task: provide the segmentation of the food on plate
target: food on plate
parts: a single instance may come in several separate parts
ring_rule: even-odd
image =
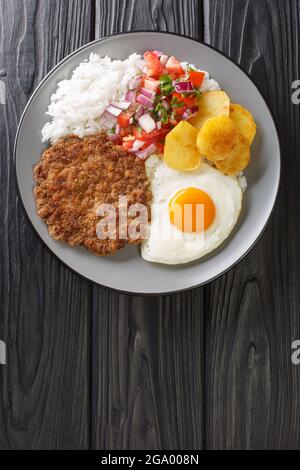
[[[238,135],[237,141],[231,151],[224,160],[217,161],[215,162],[216,168],[222,172],[227,175],[237,175],[241,173],[249,164],[251,159],[250,152],[249,142],[240,132]]]
[[[166,139],[164,155],[164,160],[169,167],[180,171],[180,170],[190,171],[199,167],[201,163],[201,156],[197,148],[197,142],[198,130],[186,121],[182,121],[167,135]]]
[[[208,160],[214,163],[217,169],[228,175],[237,175],[243,171],[249,164],[251,159],[250,147],[255,137],[257,128],[254,119],[248,110],[239,105],[230,105],[230,117],[220,116],[207,120],[200,131],[197,140],[197,145],[200,153]]]
[[[237,178],[226,176],[206,163],[202,164],[200,168],[192,172],[182,173],[172,169],[168,166],[157,156],[152,156],[146,163],[147,172],[151,182],[153,196],[152,217],[148,240],[143,241],[141,250],[142,256],[146,261],[173,265],[191,262],[201,258],[217,248],[228,238],[237,223],[241,209],[243,193]],[[176,218],[175,207],[181,208],[183,214],[185,206],[188,208],[186,218],[187,230],[180,215],[177,219],[180,223],[174,224]],[[197,210],[200,206],[204,208],[204,214],[197,219]]]
[[[73,72],[71,79],[61,81],[58,85],[57,91],[52,95],[47,114],[51,119],[42,129],[43,142],[49,141],[54,143],[61,138],[72,134],[81,137],[94,134],[105,129],[109,122],[114,126],[115,116],[111,115],[107,110],[112,102],[116,100],[122,100],[128,89],[131,81],[136,80],[142,72],[145,63],[138,54],[132,54],[126,61],[114,60],[108,57],[102,58],[92,52],[88,61],[83,62]]]
[[[199,112],[189,121],[193,126],[199,129],[201,129],[207,120],[211,118],[216,117],[221,115],[229,117],[230,115],[230,100],[227,94],[223,91],[211,91],[204,93],[199,97],[198,102]]]
[[[36,184],[35,193],[39,216],[48,224],[50,235],[56,240],[68,243],[73,246],[83,246],[96,255],[104,256],[113,254],[128,244],[139,244],[142,240],[133,240],[128,236],[125,240],[119,238],[117,229],[115,239],[100,240],[97,235],[96,230],[99,219],[97,215],[97,210],[100,204],[118,205],[120,195],[127,196],[129,203],[134,204],[138,203],[146,205],[151,215],[150,206],[152,196],[149,181],[146,174],[145,163],[133,155],[127,155],[123,149],[110,142],[105,134],[82,138],[72,136],[62,140],[44,152],[41,162],[36,166],[34,172]]]
[[[74,71],[70,80],[59,82],[57,91],[52,95],[47,114],[51,119],[42,129],[43,141],[50,141],[53,145],[61,138],[72,134],[81,137],[94,134],[102,130],[108,132],[110,139],[130,153],[134,154],[144,160],[155,152],[163,153],[166,135],[180,122],[190,120],[199,110],[198,99],[203,91],[220,89],[218,83],[210,79],[208,74],[186,63],[182,63],[176,57],[170,57],[159,51],[146,51],[143,58],[139,55],[133,53],[127,60],[113,60],[109,57],[101,58],[96,54],[91,54],[89,60],[79,65]]]
[[[198,135],[197,144],[199,152],[209,161],[214,162],[225,159],[230,152],[232,151],[238,140],[239,133],[231,118],[224,116],[217,116],[219,117],[212,118],[205,122]]]
[[[231,104],[230,109],[230,117],[240,132],[248,141],[250,146],[251,146],[254,140],[257,130],[257,126],[255,122],[253,117],[249,111],[240,105],[236,104]]]
[[[230,98],[208,74],[194,65],[158,50],[144,52],[143,57],[135,53],[124,60],[113,60],[109,57],[102,58],[95,54],[76,68],[69,80],[63,80],[51,98],[47,113],[49,120],[42,130],[42,139],[51,143],[34,170],[36,185],[35,194],[39,216],[48,224],[50,234],[54,239],[75,246],[83,246],[96,255],[105,256],[113,254],[128,244],[142,245],[142,257],[149,262],[172,264],[183,264],[199,259],[216,249],[228,238],[237,223],[247,182],[242,172],[250,162],[250,149],[256,133],[256,124],[250,112],[238,104],[231,104]],[[99,232],[105,220],[116,223],[111,232]],[[129,212],[124,219],[124,199]],[[141,219],[144,207],[147,218]],[[131,229],[132,224],[136,229],[135,237]],[[113,208],[114,216],[109,211],[109,207]]]

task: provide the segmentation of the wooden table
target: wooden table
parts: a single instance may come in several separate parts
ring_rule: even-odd
[[[300,339],[300,164],[299,107],[291,103],[292,82],[300,77],[300,1],[294,0],[0,0],[0,74],[7,87],[7,104],[0,106],[1,276],[0,309],[0,338],[7,343],[8,365],[0,368],[0,449],[235,449],[300,448],[300,366],[293,365],[291,358],[293,341]],[[137,298],[108,292],[88,283],[66,269],[49,254],[35,237],[26,221],[16,194],[13,165],[13,144],[19,118],[32,92],[49,70],[68,54],[89,41],[113,33],[138,29],[166,30],[188,35],[216,46],[240,64],[265,93],[278,121],[283,147],[283,176],[278,204],[267,230],[260,242],[244,261],[216,282],[189,293],[165,298]]]

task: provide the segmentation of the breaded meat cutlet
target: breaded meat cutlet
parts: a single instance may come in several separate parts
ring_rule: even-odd
[[[117,217],[117,232],[115,240],[100,240],[97,236],[97,225],[101,219],[95,214],[100,204],[111,204],[117,207],[120,196],[127,196],[129,207],[134,204],[142,204],[147,207],[150,221],[150,206],[152,198],[150,183],[147,178],[144,162],[110,142],[106,134],[101,133],[93,136],[81,139],[75,136],[71,136],[59,142],[45,151],[39,164],[35,167],[34,172],[36,184],[35,194],[39,216],[48,224],[50,235],[56,240],[68,243],[73,246],[83,246],[96,255],[103,256],[111,255],[128,244],[140,244],[142,240],[134,240],[130,238],[120,240],[118,227],[119,219]],[[132,221],[128,218],[128,224]]]

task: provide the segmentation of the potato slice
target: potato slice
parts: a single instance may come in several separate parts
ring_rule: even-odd
[[[239,133],[237,142],[228,156],[224,160],[215,162],[216,168],[221,171],[225,174],[234,176],[240,173],[249,165],[251,156],[250,155],[250,147],[248,139]]]
[[[193,126],[199,129],[201,129],[207,120],[216,116],[223,115],[229,117],[230,113],[230,100],[227,94],[223,91],[211,91],[202,94],[198,102],[199,107],[199,111],[190,121]]]
[[[231,119],[225,116],[217,116],[219,117],[212,118],[207,121],[202,128],[199,133],[197,141],[197,146],[202,156],[205,156],[209,161],[214,162],[225,159],[231,152],[238,141],[239,132]]]
[[[230,117],[235,124],[238,129],[241,133],[248,141],[251,147],[257,131],[257,127],[253,117],[249,111],[245,108],[240,105],[236,104],[232,104],[230,107]]]
[[[166,139],[164,156],[164,160],[169,167],[179,171],[191,171],[197,169],[201,164],[201,156],[197,148],[197,138],[199,131],[186,121],[182,121],[167,135]]]

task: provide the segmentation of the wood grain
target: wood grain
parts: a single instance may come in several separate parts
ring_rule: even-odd
[[[8,365],[0,368],[0,449],[184,449],[287,449],[300,447],[300,368],[291,364],[291,343],[300,338],[299,306],[300,302],[300,217],[300,194],[297,188],[300,162],[298,158],[300,107],[291,104],[291,83],[299,78],[300,8],[298,0],[203,0],[188,0],[0,0],[0,79],[6,81],[7,105],[0,105],[0,180],[1,238],[0,336],[8,345]],[[283,175],[279,201],[271,222],[261,241],[247,258],[228,274],[204,289],[181,295],[162,298],[144,298],[119,295],[91,286],[61,266],[34,237],[20,207],[13,178],[12,152],[17,123],[31,93],[46,73],[67,54],[88,41],[112,33],[138,29],[173,31],[202,39],[205,30],[205,39],[240,63],[262,89],[276,116],[283,146]]]
[[[238,62],[248,72],[264,92],[276,116],[279,127],[283,150],[283,175],[280,196],[273,218],[263,238],[252,253],[233,271],[206,289],[206,297],[210,299],[207,308],[206,341],[206,357],[212,358],[206,364],[206,443],[208,448],[221,449],[266,449],[271,448],[280,449],[300,448],[300,369],[291,364],[291,343],[300,337],[299,305],[300,301],[300,281],[299,277],[300,255],[300,227],[299,223],[300,197],[297,178],[300,172],[300,162],[298,157],[300,141],[298,126],[299,120],[299,106],[294,106],[291,101],[291,83],[299,77],[299,34],[300,10],[298,1],[283,2],[279,0],[211,0],[205,2],[206,41],[216,46]]]
[[[0,397],[0,449],[44,449],[87,448],[89,444],[89,352],[88,331],[91,288],[83,281],[63,268],[43,247],[35,238],[21,210],[14,182],[13,157],[13,144],[17,126],[22,111],[32,91],[49,69],[70,52],[90,39],[91,2],[56,0],[22,1],[0,0],[0,69],[4,70],[7,93],[7,106],[0,106],[0,152],[1,158],[0,179],[1,197],[0,252],[1,274],[0,309],[0,337],[7,342],[8,365],[1,370]]]
[[[92,447],[98,449],[201,449],[203,445],[203,344],[203,300],[202,289],[193,293],[165,298],[129,298],[94,288],[93,297],[92,398]],[[156,29],[174,31],[201,38],[202,4],[198,0],[154,1],[144,0],[108,1],[98,0],[96,4],[96,36],[100,37],[112,32],[131,31],[137,29]]]
[[[121,32],[141,30],[154,30],[175,32],[201,39],[203,31],[202,30],[202,0],[100,0],[96,0],[96,37],[103,37],[109,34]]]
[[[93,349],[93,408],[92,429],[93,449],[201,449],[203,444],[203,416],[202,412],[203,362],[204,357],[203,340],[202,293],[198,292],[162,299],[146,299],[121,296],[102,291],[94,292]]]

